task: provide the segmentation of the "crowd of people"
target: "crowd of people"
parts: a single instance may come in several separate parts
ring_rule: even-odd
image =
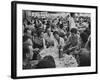
[[[54,17],[52,18],[48,16],[48,17],[33,16],[25,17],[23,19],[23,56],[23,69],[33,69],[48,68],[65,67],[73,67],[90,66],[91,64],[91,23],[90,19],[82,17],[80,19],[79,15],[77,18],[75,15],[75,13],[68,13],[70,14],[65,17],[60,16]]]

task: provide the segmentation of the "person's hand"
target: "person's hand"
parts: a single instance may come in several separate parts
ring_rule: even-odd
[[[39,48],[35,48],[34,51],[39,51]]]
[[[78,55],[80,51],[75,50],[74,53],[74,54]]]
[[[72,48],[68,48],[69,51],[73,49]]]

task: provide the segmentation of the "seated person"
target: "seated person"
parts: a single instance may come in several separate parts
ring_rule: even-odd
[[[54,47],[58,47],[59,49],[59,47],[63,48],[65,44],[64,41],[64,39],[60,37],[58,32],[56,31],[53,33],[54,37]]]
[[[33,39],[33,48],[36,49],[34,48],[43,49],[43,41],[42,32],[38,30],[39,31],[35,33]]]
[[[59,59],[60,57],[61,59],[62,55],[63,48],[65,44],[64,39],[60,37],[58,32],[56,31],[53,33],[54,37],[54,47],[59,49],[59,53],[58,51],[59,55]]]
[[[80,41],[80,39],[78,35],[77,34],[77,29],[76,28],[72,28],[71,31],[71,32],[68,38],[64,47],[63,51],[68,54],[73,51],[77,48],[78,48]]]

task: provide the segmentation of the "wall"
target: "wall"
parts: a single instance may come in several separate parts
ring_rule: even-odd
[[[11,8],[11,0],[0,0],[0,11],[1,9],[0,14],[0,38],[1,36],[0,41],[0,80],[11,80],[10,76],[11,66],[10,67],[11,63],[11,10],[10,12]],[[98,9],[100,9],[100,0],[30,0],[36,2],[36,1],[38,2],[42,2],[57,3],[72,4],[76,4],[89,5],[93,5],[98,6]],[[44,80],[57,80],[55,79],[60,80],[99,80],[100,78],[100,69],[99,70],[99,74],[85,75],[69,76],[59,77],[43,78],[41,79]],[[35,78],[37,79],[33,79],[36,80],[42,80],[39,78]],[[97,43],[99,44],[98,47],[100,47],[100,42]],[[98,41],[100,41],[100,37],[99,36]],[[31,79],[25,79],[28,80],[33,80]],[[100,58],[98,58],[99,60],[97,61],[100,61]],[[100,15],[97,17],[99,17],[100,20]],[[100,57],[100,54],[97,56]],[[99,26],[98,30],[100,30],[99,28],[100,28]],[[99,33],[100,35],[100,31],[98,31]],[[98,26],[100,25],[99,23]],[[100,51],[100,49],[99,51],[98,54]],[[27,0],[23,0],[25,1]],[[100,10],[99,13],[100,14]],[[99,66],[100,67],[100,63]]]

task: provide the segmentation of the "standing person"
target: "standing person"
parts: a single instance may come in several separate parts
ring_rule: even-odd
[[[72,28],[76,28],[76,26],[74,18],[75,17],[74,13],[70,13],[69,18],[68,16],[69,25],[70,31]]]
[[[64,28],[63,23],[61,23],[58,28],[59,36],[62,37],[66,34],[64,30]]]
[[[46,21],[44,21],[46,20],[42,21],[44,31],[46,28]]]

